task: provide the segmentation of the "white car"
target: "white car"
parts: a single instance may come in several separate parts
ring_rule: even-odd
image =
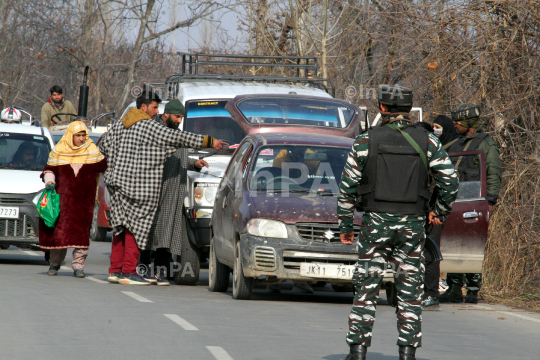
[[[23,248],[39,249],[39,218],[36,208],[37,203],[45,187],[40,175],[47,162],[49,154],[54,145],[53,139],[48,129],[40,127],[1,123],[0,128],[0,247],[6,249],[11,245]]]

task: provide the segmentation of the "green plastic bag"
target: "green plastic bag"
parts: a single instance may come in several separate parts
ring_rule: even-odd
[[[46,189],[41,196],[37,205],[37,209],[39,216],[43,219],[46,226],[49,227],[54,227],[60,212],[60,197],[55,190],[50,190]]]

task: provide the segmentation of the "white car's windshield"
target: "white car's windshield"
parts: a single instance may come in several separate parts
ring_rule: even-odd
[[[228,100],[220,100],[218,101],[189,101],[186,105],[187,110],[184,127],[184,131],[207,135],[225,141],[231,145],[240,143],[245,134],[240,127],[231,117],[229,113],[225,110],[225,106]]]
[[[46,165],[51,148],[48,139],[44,136],[4,132],[0,132],[0,168],[4,169],[25,170],[42,170]]]

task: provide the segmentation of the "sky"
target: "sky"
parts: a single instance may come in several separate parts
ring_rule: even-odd
[[[230,52],[238,49],[230,49],[231,46],[246,47],[242,38],[242,34],[238,31],[239,15],[236,11],[223,9],[212,14],[213,21],[203,20],[188,28],[182,28],[177,30],[172,34],[166,37],[166,41],[172,45],[175,51],[187,52],[190,49],[196,49],[207,45],[211,48],[220,51],[228,50]],[[176,3],[172,0],[165,15],[169,25],[187,18],[188,12],[187,5]],[[223,40],[228,37],[227,41]]]

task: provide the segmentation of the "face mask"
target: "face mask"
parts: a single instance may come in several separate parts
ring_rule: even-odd
[[[438,137],[440,137],[442,134],[443,130],[441,129],[435,128],[434,131],[434,135]]]

